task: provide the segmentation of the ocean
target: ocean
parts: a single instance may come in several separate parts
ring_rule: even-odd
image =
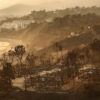
[[[8,52],[6,51],[10,50],[11,47],[10,44],[11,43],[5,42],[0,41],[0,55],[3,53]]]

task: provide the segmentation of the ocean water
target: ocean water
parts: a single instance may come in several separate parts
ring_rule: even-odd
[[[5,52],[6,52],[11,48],[10,43],[6,42],[4,42],[0,41],[0,54],[4,53]]]

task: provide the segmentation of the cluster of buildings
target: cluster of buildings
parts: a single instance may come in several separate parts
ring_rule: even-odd
[[[38,19],[33,20],[35,19],[18,19],[11,21],[4,22],[4,23],[0,25],[0,32],[3,30],[13,30],[17,31],[23,29],[24,29],[28,26],[33,23],[39,23],[37,24],[47,22],[52,22],[53,19],[49,18],[45,20],[41,19],[42,20]]]
[[[1,25],[0,26],[0,31],[2,31],[4,29],[13,30],[17,30],[15,31],[22,29],[26,28],[26,27],[32,23],[36,22],[33,20],[24,20],[20,19],[22,20],[16,20],[9,22],[5,22]]]

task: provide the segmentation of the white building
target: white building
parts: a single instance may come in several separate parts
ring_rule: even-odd
[[[26,28],[28,25],[35,22],[34,20],[15,20],[11,22],[6,22],[1,25],[0,28],[1,29],[9,29],[9,30],[13,29],[18,30]]]

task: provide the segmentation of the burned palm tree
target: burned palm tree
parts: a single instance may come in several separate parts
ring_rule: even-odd
[[[61,45],[57,42],[55,43],[55,47],[57,54],[57,61],[59,58],[59,50],[61,53],[61,59],[63,59],[63,50],[62,45]]]
[[[28,73],[28,75],[29,73],[31,77],[32,72],[33,74],[32,70],[35,65],[35,61],[36,57],[32,54],[28,54],[25,60],[27,64],[28,68],[27,67]]]
[[[73,51],[69,51],[65,60],[65,64],[67,67],[67,72],[69,77],[74,76],[78,71],[78,63],[77,65],[78,58],[78,54],[77,50],[71,50]]]
[[[30,67],[33,67],[35,64],[35,59],[36,57],[32,54],[28,54],[26,58],[26,60]]]

